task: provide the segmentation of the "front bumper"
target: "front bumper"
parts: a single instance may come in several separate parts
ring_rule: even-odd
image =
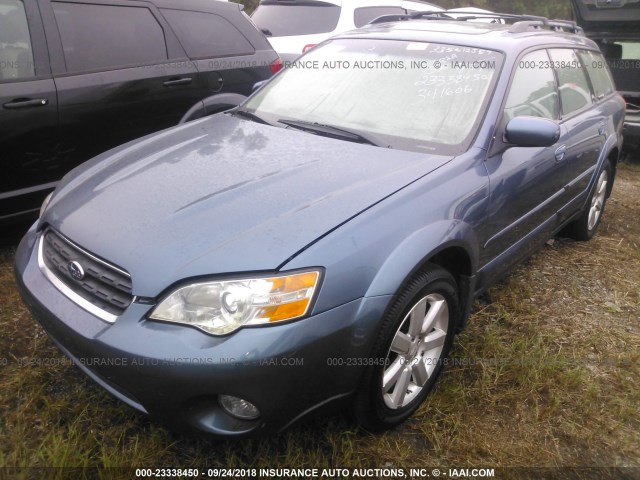
[[[365,363],[353,359],[366,358],[371,350],[378,324],[391,297],[359,299],[302,320],[271,327],[245,328],[225,337],[213,337],[193,328],[145,320],[153,305],[133,302],[114,324],[103,321],[78,306],[52,285],[39,268],[37,258],[38,234],[34,225],[23,239],[16,253],[15,268],[17,283],[24,301],[58,347],[92,379],[119,399],[142,412],[161,417],[180,427],[187,425],[208,433],[227,436],[279,431],[298,419],[324,405],[342,405],[356,389]],[[219,405],[218,396],[224,394],[244,398],[257,406],[261,414],[257,420],[240,420],[230,415]]]

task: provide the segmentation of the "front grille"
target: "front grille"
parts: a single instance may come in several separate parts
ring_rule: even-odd
[[[42,240],[42,260],[47,268],[69,289],[80,297],[99,309],[108,313],[107,318],[121,315],[133,300],[131,279],[128,273],[99,259],[71,242],[50,228],[45,231]]]

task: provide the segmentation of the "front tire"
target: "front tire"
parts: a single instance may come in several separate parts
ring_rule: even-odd
[[[366,369],[354,406],[356,419],[367,430],[380,432],[400,424],[415,412],[433,387],[451,347],[456,326],[460,320],[457,284],[447,271],[435,265],[431,265],[415,276],[401,292],[383,319],[381,330],[371,357],[377,361]]]

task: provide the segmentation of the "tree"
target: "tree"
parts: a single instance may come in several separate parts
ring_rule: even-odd
[[[433,3],[445,8],[476,7],[491,10],[495,12],[508,13],[538,15],[550,18],[571,19],[571,9],[569,0],[460,0],[435,0]],[[238,3],[245,5],[247,13],[251,13],[255,9],[260,0],[242,0]]]

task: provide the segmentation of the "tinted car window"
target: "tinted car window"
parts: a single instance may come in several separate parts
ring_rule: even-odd
[[[325,33],[333,31],[336,27],[340,16],[341,8],[338,6],[321,2],[313,2],[312,4],[296,5],[279,5],[261,4],[252,15],[252,20],[267,36],[286,36]]]
[[[510,91],[505,107],[505,117],[506,121],[517,116],[533,116],[552,119],[558,119],[560,110],[554,75],[546,50],[539,50],[526,55],[519,61],[512,83]]]
[[[629,42],[622,42],[623,50],[622,59],[631,59],[635,60],[640,59],[640,42],[635,42],[631,41]]]
[[[405,10],[399,7],[364,7],[355,9],[354,14],[354,25],[359,28],[369,23],[373,20],[383,15],[398,14],[405,14]]]
[[[549,52],[558,78],[561,106],[563,115],[567,115],[579,110],[592,103],[590,87],[580,61],[574,51],[570,49],[551,49]]]
[[[636,92],[639,90],[638,81],[638,70],[640,70],[640,42],[630,40],[628,41],[617,41],[613,43],[601,43],[600,46],[615,81],[616,86],[619,91],[630,92]]]
[[[162,9],[161,11],[172,27],[189,57],[194,58],[207,58],[214,57],[251,54],[255,51],[250,43],[229,21],[218,15],[200,12],[166,9]]]
[[[595,93],[598,98],[602,98],[609,94],[614,92],[615,88],[606,63],[603,57],[600,53],[589,51],[580,51],[579,55],[589,76]]]
[[[52,4],[63,46],[67,70],[78,71],[114,68],[120,66],[151,63],[168,59],[163,30],[151,12],[147,8],[89,4],[54,2]]]
[[[0,0],[0,80],[17,79],[34,76],[33,56],[27,21],[23,3],[18,0]]]

